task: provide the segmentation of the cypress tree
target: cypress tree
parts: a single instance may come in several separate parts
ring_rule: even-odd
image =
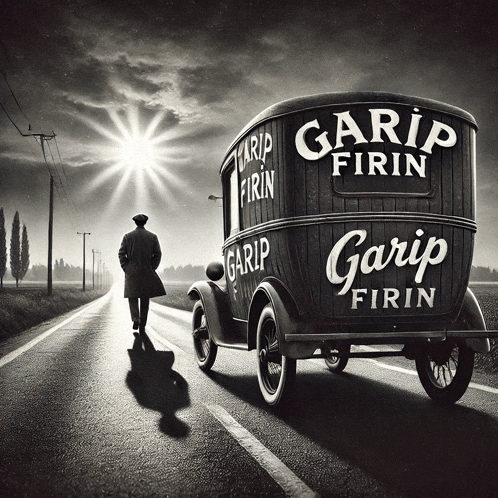
[[[12,229],[10,245],[10,261],[11,275],[15,278],[16,282],[16,287],[18,287],[18,283],[20,278],[21,270],[20,240],[20,227],[19,214],[16,210],[13,221],[12,225]]]
[[[26,274],[29,268],[30,259],[29,258],[29,243],[28,238],[27,229],[25,224],[23,224],[22,236],[22,240],[20,260],[21,267],[20,278],[22,280]]]
[[[3,278],[5,274],[7,267],[7,250],[6,239],[5,220],[4,215],[3,208],[0,208],[0,287],[4,288],[3,287]]]

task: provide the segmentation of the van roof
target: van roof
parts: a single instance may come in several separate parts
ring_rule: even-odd
[[[228,148],[223,160],[222,170],[227,157],[238,141],[252,129],[266,121],[276,117],[316,108],[325,107],[331,105],[343,105],[363,103],[368,104],[388,103],[420,107],[431,110],[453,115],[469,122],[477,129],[477,125],[473,116],[469,113],[457,107],[433,100],[420,97],[411,96],[382,92],[338,92],[334,93],[326,93],[299,97],[286,100],[276,103],[262,111],[247,124],[239,133]]]

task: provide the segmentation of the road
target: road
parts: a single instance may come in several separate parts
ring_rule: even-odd
[[[498,386],[480,387],[488,381],[478,378],[460,402],[451,407],[436,407],[423,391],[410,362],[402,360],[351,360],[342,376],[329,373],[322,360],[299,361],[297,383],[289,404],[272,409],[265,405],[258,390],[254,352],[220,349],[212,372],[206,376],[195,364],[190,334],[190,314],[153,304],[145,339],[133,335],[126,302],[117,290],[87,307],[36,328],[0,344],[0,494],[6,497],[314,497],[498,497]]]

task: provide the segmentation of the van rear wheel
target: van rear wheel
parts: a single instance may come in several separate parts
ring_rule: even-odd
[[[263,309],[259,319],[257,330],[257,355],[258,369],[257,371],[260,390],[266,403],[270,405],[277,405],[282,399],[286,388],[295,380],[296,374],[296,360],[285,357],[279,351],[276,317],[273,307],[270,302]]]
[[[416,359],[416,367],[418,375],[424,389],[431,399],[439,403],[450,404],[454,403],[460,399],[466,391],[472,376],[474,365],[474,351],[467,346],[459,343],[444,343],[431,346],[426,354]]]
[[[217,346],[210,337],[204,309],[201,301],[200,300],[195,303],[193,310],[193,319],[192,323],[193,331],[193,340],[196,359],[199,367],[204,371],[209,371],[214,364],[217,354]]]

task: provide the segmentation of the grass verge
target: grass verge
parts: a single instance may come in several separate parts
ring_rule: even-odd
[[[471,287],[478,301],[485,319],[486,325],[488,330],[498,330],[498,286],[494,285],[477,285]],[[491,352],[484,354],[476,354],[475,359],[475,366],[480,370],[487,373],[498,373],[498,339],[490,339],[491,347]]]
[[[192,311],[194,303],[187,295],[185,290],[175,289],[167,289],[167,295],[151,299],[158,304],[182,310]]]
[[[92,290],[84,292],[73,288],[53,289],[52,297],[47,296],[46,290],[0,288],[0,339],[9,337],[77,308],[96,299],[105,294],[108,290]]]

